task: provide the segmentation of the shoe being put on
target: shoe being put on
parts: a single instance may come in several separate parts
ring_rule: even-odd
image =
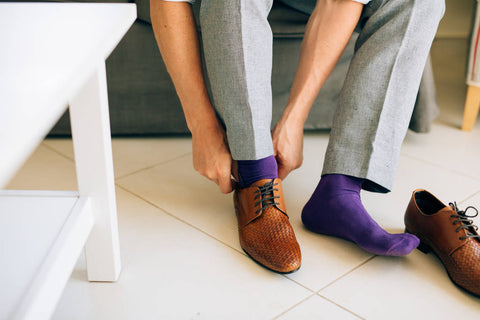
[[[289,222],[284,203],[281,181],[279,178],[273,180],[269,179],[260,180],[254,183],[250,187],[236,189],[234,195],[234,202],[238,225],[240,243],[243,250],[255,261],[267,268],[279,273],[290,273],[299,269],[301,264],[301,252],[292,227]]]
[[[478,227],[474,225],[472,219],[478,215],[478,210],[471,206],[462,211],[457,206],[455,202],[447,206],[426,190],[419,189],[414,191],[405,214],[406,231],[415,235],[421,240],[418,249],[425,253],[432,251],[436,254],[443,264],[451,280],[458,286],[475,295],[480,296],[480,237],[477,232]]]

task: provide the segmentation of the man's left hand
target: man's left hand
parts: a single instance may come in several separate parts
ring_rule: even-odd
[[[272,132],[272,136],[274,152],[278,165],[278,175],[281,180],[285,179],[291,171],[300,167],[303,161],[303,125],[300,123],[281,119],[276,125]]]

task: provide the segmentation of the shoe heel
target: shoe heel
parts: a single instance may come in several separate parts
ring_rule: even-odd
[[[418,245],[417,249],[421,251],[422,253],[427,254],[432,251],[431,247],[424,243],[425,242],[420,241],[419,245]],[[406,228],[405,229],[405,233],[413,234]]]
[[[430,253],[432,249],[427,245],[421,241],[420,242],[420,243],[418,247],[416,248],[425,254]]]

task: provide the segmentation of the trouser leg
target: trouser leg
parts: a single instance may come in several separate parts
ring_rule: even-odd
[[[225,123],[229,145],[234,160],[255,160],[267,157],[273,154],[273,149],[270,130],[271,124],[272,102],[271,84],[272,52],[273,37],[267,17],[274,0],[203,0],[201,6],[200,19],[207,72],[211,86],[214,104]]]
[[[440,20],[445,10],[444,0],[374,0],[365,6],[360,22],[361,32],[356,44],[356,51],[351,63],[339,100],[339,104],[334,119],[330,139],[325,158],[323,174],[339,173],[366,179],[363,188],[372,191],[387,192],[391,189],[398,161],[401,145],[406,133],[414,105],[426,59]]]

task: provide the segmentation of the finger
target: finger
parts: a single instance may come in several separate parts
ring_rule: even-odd
[[[233,190],[232,184],[230,183],[227,185],[222,185],[220,188],[221,193],[226,194],[228,194],[232,192]]]
[[[278,171],[278,177],[282,180],[284,180],[288,175],[290,171],[289,169],[284,166],[279,166]]]
[[[278,150],[277,145],[277,143],[276,145],[275,140],[272,140],[273,152],[275,153],[273,154],[276,158],[277,154],[277,148]]]
[[[232,181],[230,178],[230,176],[225,176],[220,179],[218,184],[222,193],[227,194],[233,191]]]

